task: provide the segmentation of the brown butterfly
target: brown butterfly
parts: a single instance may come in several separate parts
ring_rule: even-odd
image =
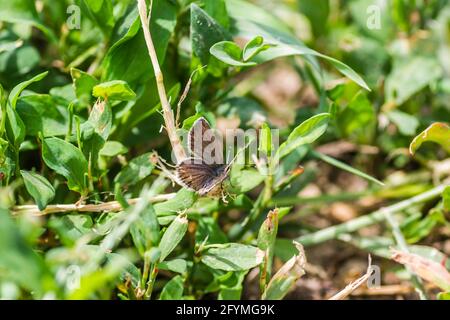
[[[208,122],[201,116],[193,125],[188,134],[188,148],[192,156],[182,161],[177,165],[176,170],[177,178],[182,185],[187,188],[195,191],[200,195],[204,195],[217,196],[223,194],[222,184],[229,174],[232,163],[227,164],[223,163],[222,147],[221,139],[217,134],[212,131]]]

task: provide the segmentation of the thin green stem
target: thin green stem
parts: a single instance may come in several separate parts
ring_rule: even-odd
[[[336,238],[341,234],[354,232],[362,228],[384,221],[386,218],[386,211],[392,214],[397,213],[411,206],[425,202],[439,196],[443,191],[447,185],[439,185],[439,186],[413,197],[395,204],[378,210],[363,216],[344,223],[323,229],[313,233],[298,237],[296,241],[300,242],[302,245],[307,246],[318,244]]]

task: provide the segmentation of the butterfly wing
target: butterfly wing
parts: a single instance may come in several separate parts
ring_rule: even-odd
[[[209,124],[205,119],[206,118],[201,117],[195,121],[188,134],[188,147],[193,157],[197,157],[205,160],[205,162],[209,164],[217,162],[213,160],[219,159],[220,162],[223,162],[223,158],[222,151],[223,147],[222,142],[220,138],[217,133],[212,130]],[[217,151],[219,154],[215,155]],[[215,157],[218,156],[219,158]]]
[[[181,184],[189,189],[193,190],[202,195],[206,194],[227,177],[228,173],[226,166],[220,165],[209,165],[203,162],[196,161],[190,157],[178,164],[176,170],[178,179]]]

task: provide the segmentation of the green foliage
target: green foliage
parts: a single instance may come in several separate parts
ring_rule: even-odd
[[[282,299],[301,286],[306,262],[303,249],[294,239],[309,247],[333,239],[326,247],[332,253],[341,251],[340,241],[380,259],[391,259],[390,247],[398,247],[439,271],[439,282],[443,291],[436,298],[448,300],[447,272],[450,262],[437,248],[445,248],[450,202],[449,172],[450,136],[450,82],[448,65],[450,8],[446,1],[384,1],[378,16],[371,13],[372,0],[333,1],[241,0],[153,0],[148,25],[162,75],[155,75],[136,1],[76,0],[81,16],[79,28],[69,25],[78,19],[67,10],[73,3],[67,0],[55,1],[8,0],[0,4],[0,299],[211,299]],[[234,162],[217,195],[201,196],[177,182],[172,145],[167,136],[170,111],[161,109],[162,88],[156,84],[164,84],[178,132],[181,136],[202,116],[216,129],[235,128],[251,131],[240,154],[246,163]],[[311,274],[313,280],[334,282],[318,289],[323,297],[330,296],[325,288],[338,286],[334,275],[347,272],[341,258],[323,264],[327,279]],[[393,271],[405,280],[394,261],[381,261],[387,272]],[[374,228],[375,236],[358,230],[373,225],[387,223],[391,228]],[[71,286],[73,271],[77,278],[77,287]],[[432,274],[425,267],[424,280]],[[424,290],[432,298],[437,292]],[[412,284],[423,290],[413,278]]]

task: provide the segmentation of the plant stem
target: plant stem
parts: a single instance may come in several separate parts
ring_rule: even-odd
[[[401,211],[409,207],[432,199],[440,195],[447,185],[439,185],[437,187],[413,197],[395,204],[378,210],[371,213],[344,223],[323,229],[313,233],[298,237],[296,240],[305,246],[315,245],[335,238],[341,234],[350,233],[385,220],[386,218],[386,212],[393,214]]]
[[[144,295],[144,298],[150,301],[152,293],[156,277],[158,273],[158,269],[156,263],[154,264],[152,264],[151,268],[150,275],[149,279],[147,283],[147,289]]]
[[[22,205],[13,207],[12,214],[30,214],[39,216],[54,213],[75,211],[80,212],[88,212],[119,211],[123,210],[122,206],[119,201],[112,201],[98,204],[64,204],[48,205],[44,210],[40,211],[36,205]],[[149,198],[149,202],[152,203],[164,201],[171,199],[175,196],[175,193],[168,194],[163,194],[155,196]],[[129,205],[136,204],[142,198],[134,198],[127,201]]]
[[[145,0],[138,0],[138,9],[145,40],[155,75],[158,93],[160,98],[166,130],[175,156],[178,163],[187,157],[186,155],[176,131],[174,116],[173,112],[169,103],[164,85],[163,75],[160,68],[157,55],[155,49],[149,28],[148,21],[147,8]]]

